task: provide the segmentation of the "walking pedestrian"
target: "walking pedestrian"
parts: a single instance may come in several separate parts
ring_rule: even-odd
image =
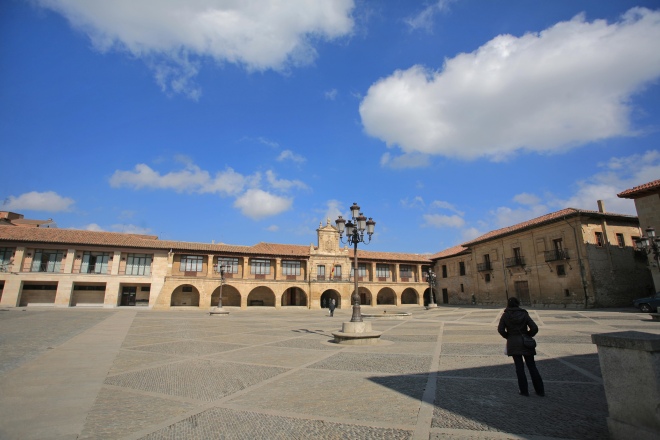
[[[333,315],[335,308],[335,300],[333,299],[330,300],[329,308],[330,312],[330,316],[333,317]]]
[[[524,363],[526,364],[529,371],[536,394],[541,397],[545,395],[543,382],[540,374],[535,364],[534,357],[536,354],[535,348],[526,347],[523,342],[523,333],[532,337],[538,333],[538,327],[531,318],[526,310],[519,307],[520,303],[517,298],[512,297],[508,299],[507,308],[505,309],[498,326],[498,331],[502,337],[507,340],[506,347],[506,354],[513,358],[517,375],[520,395],[529,396],[527,379],[526,377]]]

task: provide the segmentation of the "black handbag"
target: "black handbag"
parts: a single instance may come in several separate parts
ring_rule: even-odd
[[[534,338],[525,333],[519,328],[518,329],[522,335],[522,339],[524,347],[532,349],[536,347],[537,343]]]

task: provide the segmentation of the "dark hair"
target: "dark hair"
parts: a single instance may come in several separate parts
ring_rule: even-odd
[[[518,307],[519,307],[520,303],[518,299],[515,297],[511,297],[508,299],[508,303],[507,307],[511,308]]]

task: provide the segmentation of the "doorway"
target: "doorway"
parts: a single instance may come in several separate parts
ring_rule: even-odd
[[[122,289],[121,302],[120,306],[136,306],[136,300],[137,286],[124,286]]]
[[[529,292],[528,281],[515,281],[514,283],[516,294],[521,304],[531,305],[531,301]]]
[[[444,288],[442,290],[443,302],[444,304],[448,304],[448,289]]]

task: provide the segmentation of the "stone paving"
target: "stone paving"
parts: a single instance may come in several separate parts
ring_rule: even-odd
[[[332,319],[325,310],[310,310],[291,307],[275,311],[257,307],[246,310],[232,309],[229,316],[214,316],[192,309],[161,312],[130,308],[136,314],[105,375],[77,438],[84,439],[368,439],[512,439],[529,438],[607,439],[607,409],[596,346],[591,343],[590,334],[632,329],[660,334],[660,324],[631,309],[574,311],[533,309],[529,312],[539,326],[537,365],[546,385],[546,397],[519,397],[513,362],[503,354],[504,341],[495,331],[502,309],[471,307],[442,307],[428,311],[420,307],[404,307],[414,315],[408,320],[373,320],[373,330],[384,331],[381,346],[342,346],[331,343],[331,334],[350,318],[350,310],[336,310]],[[17,376],[35,359],[93,328],[109,317],[127,310],[19,309],[0,311],[0,377],[13,371]],[[434,405],[425,416],[421,399],[426,389]],[[0,391],[0,413],[5,402]]]

